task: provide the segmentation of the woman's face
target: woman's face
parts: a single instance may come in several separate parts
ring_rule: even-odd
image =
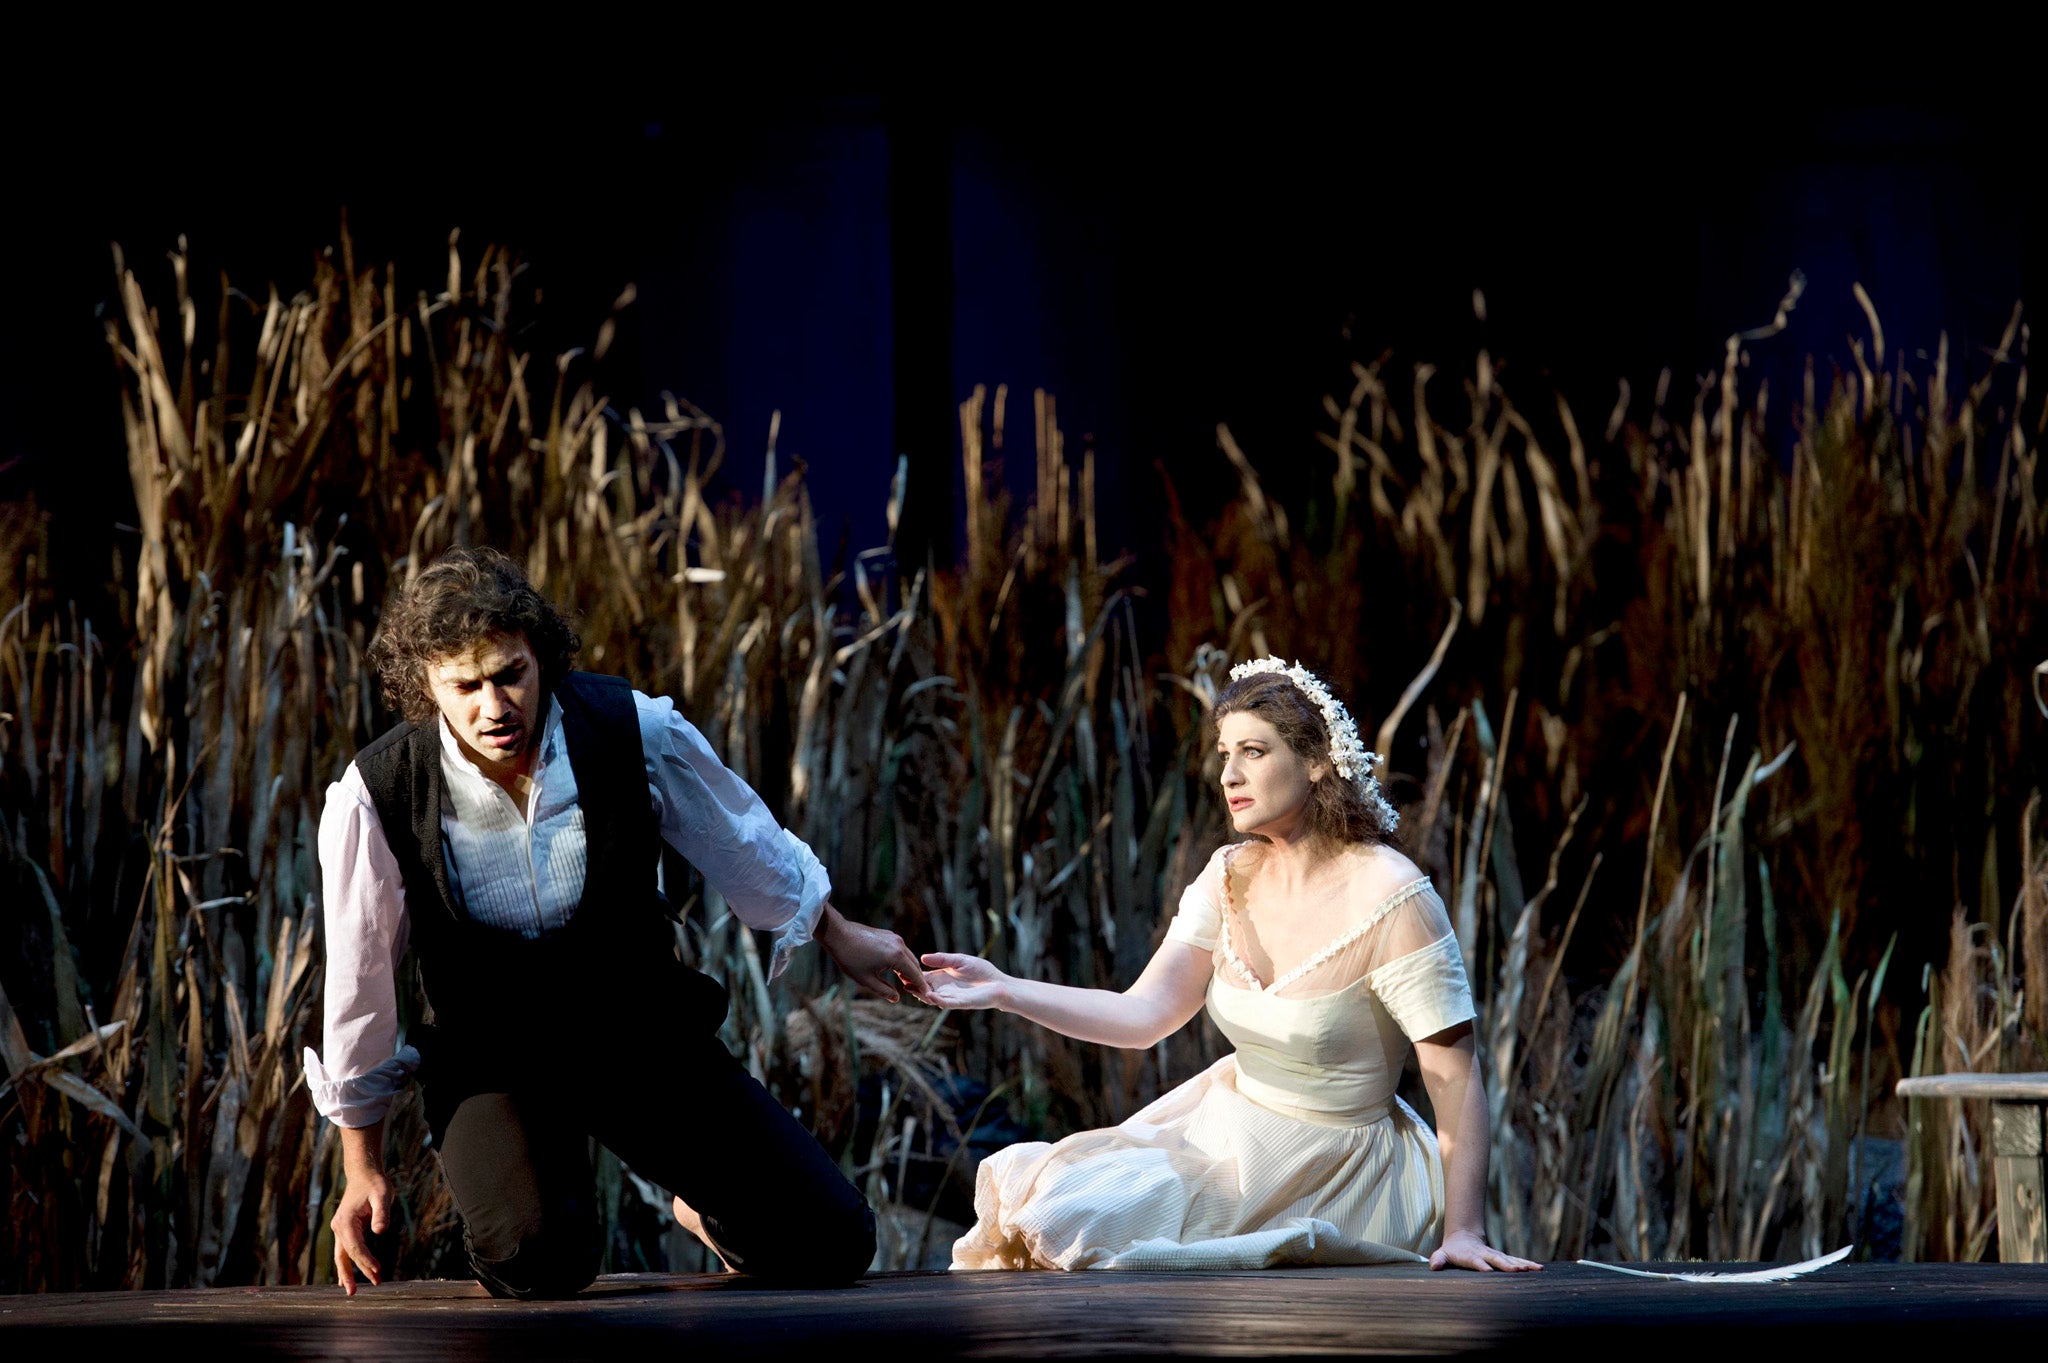
[[[1240,835],[1258,835],[1284,840],[1294,836],[1305,815],[1312,783],[1327,773],[1327,763],[1309,763],[1287,745],[1271,722],[1255,713],[1240,711],[1224,715],[1218,729],[1218,754],[1222,761],[1222,788],[1234,830]]]

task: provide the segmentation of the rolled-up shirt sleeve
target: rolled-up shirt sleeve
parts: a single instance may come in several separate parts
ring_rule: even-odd
[[[780,826],[755,791],[721,762],[699,730],[685,719],[667,697],[650,697],[635,691],[650,793],[664,841],[691,862],[745,925],[777,934],[769,978],[780,973],[794,950],[810,941],[831,888],[825,869],[805,842]]]
[[[317,836],[322,874],[326,962],[322,1053],[306,1048],[304,1060],[310,1094],[318,1111],[338,1126],[356,1128],[379,1123],[420,1062],[416,1049],[400,1045],[396,989],[397,966],[407,947],[409,926],[402,877],[359,773],[352,763],[340,781],[330,785]]]

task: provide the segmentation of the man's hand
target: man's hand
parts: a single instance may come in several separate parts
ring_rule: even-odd
[[[904,941],[895,932],[861,925],[849,921],[828,903],[824,908],[815,937],[849,979],[863,991],[898,1003],[900,987],[925,1002],[932,1002],[922,969]]]
[[[354,1271],[359,1269],[371,1284],[382,1284],[385,1268],[370,1249],[368,1235],[383,1235],[389,1228],[394,1189],[382,1170],[381,1121],[368,1128],[343,1128],[345,1184],[343,1194],[330,1223],[334,1235],[337,1278],[348,1296],[356,1294]]]

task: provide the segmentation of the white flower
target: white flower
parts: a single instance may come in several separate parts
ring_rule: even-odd
[[[1286,677],[1319,708],[1330,736],[1330,762],[1339,775],[1358,784],[1367,801],[1375,807],[1387,831],[1398,827],[1399,814],[1385,797],[1373,770],[1379,756],[1363,746],[1349,712],[1316,676],[1296,663],[1290,664],[1278,657],[1268,656],[1234,665],[1229,673],[1232,682],[1258,673],[1275,673]]]

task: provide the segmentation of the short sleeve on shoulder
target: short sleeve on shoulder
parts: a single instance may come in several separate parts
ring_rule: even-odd
[[[1413,1040],[1429,1037],[1477,1016],[1456,935],[1448,933],[1425,946],[1389,961],[1369,973],[1369,986],[1407,1037]]]
[[[1215,950],[1222,921],[1224,886],[1224,869],[1231,847],[1227,845],[1215,851],[1201,872],[1182,894],[1178,913],[1169,924],[1166,935],[1168,940],[1179,941],[1203,951]]]

